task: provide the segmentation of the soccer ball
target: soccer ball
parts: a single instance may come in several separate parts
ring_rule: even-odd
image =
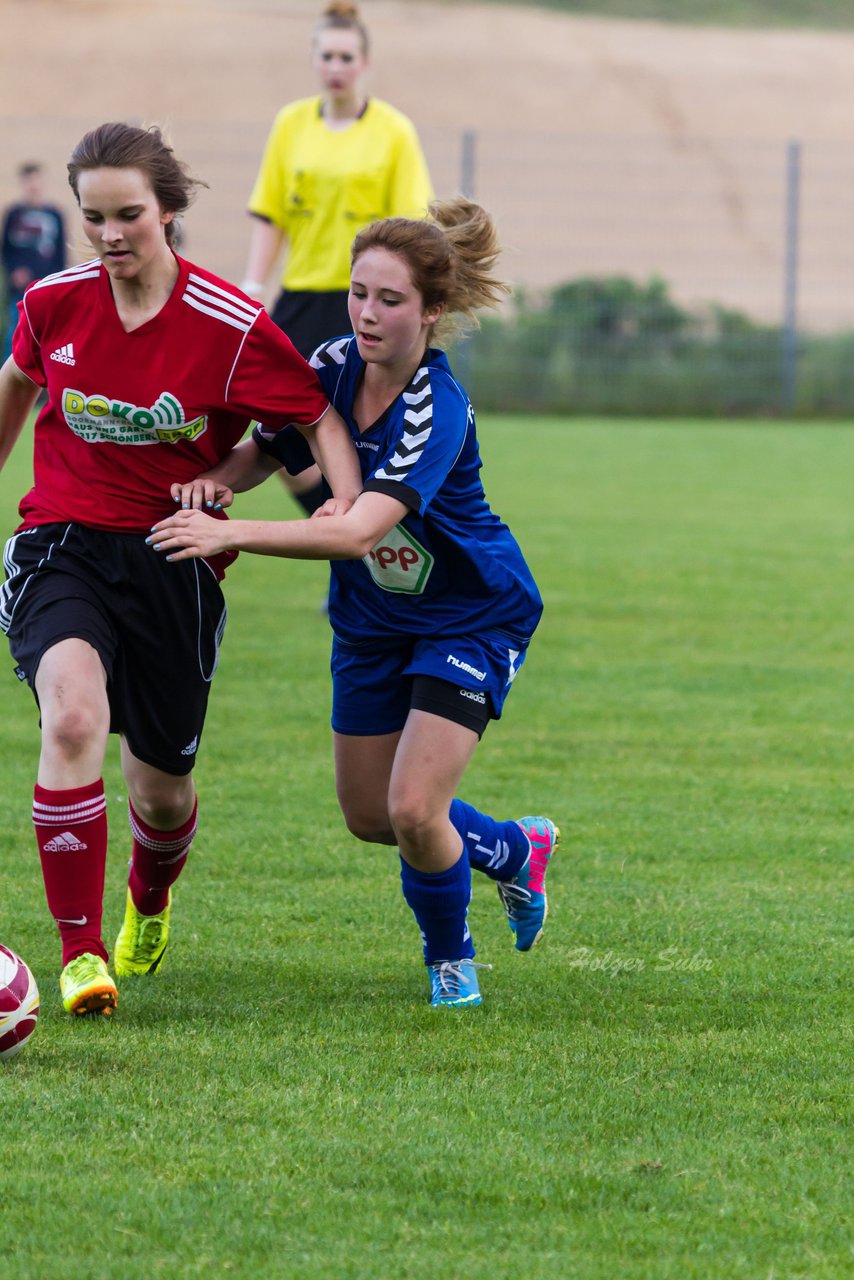
[[[24,961],[7,947],[0,945],[0,1060],[12,1058],[22,1049],[35,1028],[39,1010],[39,993],[32,973]]]

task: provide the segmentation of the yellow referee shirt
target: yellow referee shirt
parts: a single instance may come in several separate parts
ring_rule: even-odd
[[[374,220],[390,216],[424,217],[433,194],[427,167],[414,126],[405,115],[381,100],[370,99],[361,117],[343,130],[328,129],[321,115],[320,96],[291,103],[279,111],[270,133],[248,208],[285,231],[290,243],[281,285],[288,290],[332,291],[349,289],[349,250],[355,233]]]

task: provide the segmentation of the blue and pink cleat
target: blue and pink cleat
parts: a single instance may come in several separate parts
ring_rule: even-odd
[[[515,877],[511,881],[497,883],[498,892],[506,912],[511,930],[515,936],[515,947],[521,951],[528,951],[536,944],[542,935],[548,911],[545,883],[546,872],[560,840],[560,831],[557,825],[548,818],[538,816],[519,819],[518,824],[528,837],[531,849],[529,857]]]

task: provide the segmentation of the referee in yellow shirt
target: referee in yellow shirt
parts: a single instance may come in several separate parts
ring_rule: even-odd
[[[368,63],[368,33],[355,5],[334,0],[325,9],[313,32],[313,64],[321,82],[322,94],[284,106],[273,123],[249,205],[253,226],[243,290],[257,299],[264,295],[266,280],[285,240],[288,247],[279,295],[271,316],[306,359],[323,340],[352,332],[347,309],[351,244],[356,234],[369,223],[388,216],[424,217],[433,194],[427,167],[415,128],[406,116],[381,100],[365,97],[362,86]],[[297,478],[286,477],[287,486],[310,514],[323,500],[318,470],[314,467]]]

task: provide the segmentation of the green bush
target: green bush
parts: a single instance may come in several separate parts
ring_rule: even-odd
[[[620,276],[603,278],[585,277],[558,285],[543,299],[519,292],[511,317],[488,317],[477,335],[457,346],[452,359],[475,404],[484,410],[576,413],[775,416],[793,412],[825,416],[849,414],[854,406],[854,335],[802,335],[798,340],[794,371],[785,368],[783,328],[757,323],[742,313],[717,305],[693,312],[672,301],[665,281],[655,277],[643,284]]]

